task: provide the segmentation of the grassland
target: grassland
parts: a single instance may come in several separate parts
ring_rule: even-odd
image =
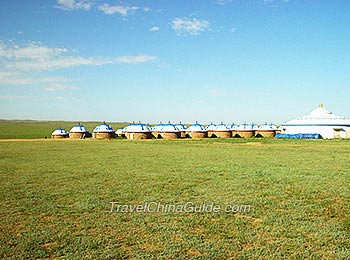
[[[177,140],[173,141],[157,140],[130,141],[124,140],[100,141],[94,140],[0,140],[0,258],[15,259],[228,259],[350,259],[350,172],[349,168],[350,140],[311,140],[233,139]],[[157,202],[174,204],[212,202],[218,205],[251,205],[251,211],[240,213],[125,213],[110,212],[110,201],[135,205],[147,202]]]

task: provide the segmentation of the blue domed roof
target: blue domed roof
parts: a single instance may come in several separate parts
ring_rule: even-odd
[[[168,124],[164,124],[160,127],[158,131],[163,132],[179,132],[179,129],[177,127],[176,128],[174,124],[170,124],[170,123]]]
[[[73,126],[70,131],[72,133],[88,133],[88,131],[83,125],[79,124],[78,124],[74,126]]]
[[[180,124],[175,124],[175,126],[178,130],[182,131],[186,131],[187,128],[186,125],[179,123]]]
[[[271,124],[265,124],[261,125],[258,129],[258,130],[265,131],[273,131],[277,130],[277,127],[275,125]]]
[[[257,125],[253,124],[247,124],[246,123],[239,125],[236,129],[236,130],[241,131],[253,131],[258,129]]]
[[[53,135],[68,135],[69,133],[69,132],[62,128],[57,128],[59,129],[54,130],[52,134]]]
[[[230,125],[229,124],[229,129],[232,130],[236,130],[238,126],[237,124],[233,123]]]
[[[227,125],[222,123],[218,125],[217,126],[215,130],[218,131],[230,131],[230,130],[227,126]]]
[[[139,123],[140,124],[130,124],[130,125],[126,127],[126,132],[132,133],[133,131],[134,133],[141,132],[151,132],[151,130],[149,126],[148,125]]]
[[[103,123],[97,126],[96,127],[93,131],[94,132],[114,132],[113,128],[109,125],[105,123]]]
[[[214,124],[212,123],[208,125],[204,128],[208,131],[215,131],[217,126]]]
[[[207,132],[207,131],[204,127],[203,125],[196,123],[194,124],[192,124],[188,129],[188,131],[193,132]]]

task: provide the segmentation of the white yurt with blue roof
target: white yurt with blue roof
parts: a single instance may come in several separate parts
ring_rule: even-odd
[[[180,121],[177,125],[176,123],[175,126],[180,132],[180,136],[181,138],[185,138],[186,136],[187,127],[186,125],[181,123]]]
[[[51,135],[51,138],[56,139],[60,139],[69,137],[69,132],[62,128],[57,128],[59,129],[54,130]]]
[[[238,134],[237,133],[236,129],[237,129],[239,125],[238,125],[234,123],[233,123],[227,127],[229,128],[231,132],[231,136],[234,137]]]
[[[187,130],[187,132],[186,136],[187,136],[194,139],[207,138],[208,136],[208,131],[204,128],[205,127],[197,122],[196,123],[191,125]]]
[[[131,124],[125,128],[126,136],[127,138],[131,140],[148,139],[152,138],[152,132],[150,126],[145,124],[139,123],[135,123]]]
[[[116,137],[121,137],[126,138],[127,125],[126,127],[118,129],[115,131]]]
[[[315,109],[308,114],[300,117],[296,119],[288,121],[282,124],[281,129],[281,134],[293,135],[294,134],[307,135],[311,134],[320,135],[323,139],[342,138],[350,138],[350,118],[348,117],[334,115],[333,113],[324,108],[321,103],[320,106]]]
[[[228,126],[222,122],[221,124],[217,125],[214,133],[217,138],[228,138],[232,137],[232,133]]]
[[[259,128],[254,123],[250,124],[244,123],[245,124],[240,124],[236,129],[236,135],[243,138],[249,138],[254,137],[255,133],[255,131]]]
[[[152,135],[154,138],[158,138],[158,133],[162,128],[165,124],[164,125],[161,121],[160,123],[155,125],[152,127],[151,126],[152,134]]]
[[[115,138],[115,132],[113,128],[105,122],[101,123],[103,124],[99,124],[98,127],[97,125],[93,131],[93,138],[98,139],[108,139]]]
[[[162,124],[162,123],[155,126],[152,133],[156,138],[161,139],[176,139],[181,137],[181,133],[179,129],[173,124],[170,123],[170,122],[167,124]]]
[[[277,129],[277,127],[271,123],[272,124],[268,124],[266,123],[264,124],[259,126],[255,133],[255,136],[258,137],[262,137],[271,138],[275,136]]]
[[[215,131],[217,127],[215,124],[211,123],[209,124],[205,127],[206,131],[207,129],[208,135],[209,138],[216,137],[215,132]]]
[[[82,125],[79,122],[77,125],[73,126],[69,132],[69,137],[73,139],[84,139],[90,137],[91,137],[91,135],[87,129]]]

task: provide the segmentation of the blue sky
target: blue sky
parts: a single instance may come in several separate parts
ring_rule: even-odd
[[[322,103],[335,114],[350,116],[350,14],[350,0],[171,0],[128,1],[108,0],[1,0],[0,8],[0,118],[7,119],[70,120],[74,121],[97,120],[115,121],[172,122],[230,122],[280,123],[307,113]]]

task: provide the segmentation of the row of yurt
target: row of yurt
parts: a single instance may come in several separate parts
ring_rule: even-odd
[[[274,137],[277,130],[276,126],[269,124],[265,124],[258,127],[256,124],[243,124],[239,125],[233,124],[228,126],[222,123],[217,125],[211,123],[205,127],[197,122],[189,127],[188,128],[182,124],[171,124],[170,122],[166,124],[161,123],[152,127],[141,123],[136,124],[134,123],[122,129],[119,129],[115,132],[117,137],[123,137],[129,139],[151,139],[149,138],[164,139],[191,138],[196,139],[211,137],[212,138],[226,138],[237,137],[248,138],[255,137]]]
[[[93,131],[93,135],[82,125],[80,123],[72,127],[70,131],[66,131],[65,129],[61,128],[54,130],[51,136],[54,139],[68,138],[75,139],[83,139],[92,137],[96,139],[110,139],[115,137],[115,133],[112,127],[104,122],[103,123],[95,127]]]
[[[325,109],[321,103],[319,106],[308,114],[292,120],[286,122],[282,124],[281,129],[281,135],[276,136],[279,138],[322,138],[326,139],[339,138],[350,138],[350,118],[342,116],[336,116],[326,109]]]
[[[194,124],[188,128],[182,123],[176,124],[171,124],[170,122],[166,124],[161,123],[156,125],[152,127],[151,126],[139,123],[137,124],[134,123],[129,125],[122,129],[118,129],[115,134],[119,137],[123,137],[129,139],[148,139],[152,138],[161,139],[173,139],[190,137],[191,138],[203,138],[207,137],[207,132],[202,125],[198,124],[199,123]]]

